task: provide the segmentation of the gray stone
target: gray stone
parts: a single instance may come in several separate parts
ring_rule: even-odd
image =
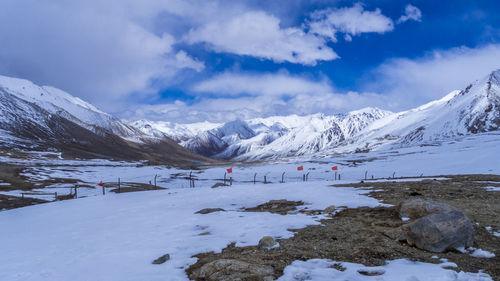
[[[473,226],[469,219],[461,212],[457,210],[444,213],[435,213],[422,217],[411,223],[402,226],[402,229],[408,243],[422,249],[433,252],[442,252],[460,247],[469,247],[473,245],[474,231]]]
[[[324,209],[323,213],[326,214],[330,214],[334,212],[335,210],[335,206],[331,205]]]
[[[399,211],[400,217],[407,217],[413,219],[417,219],[431,214],[440,213],[446,213],[457,209],[449,205],[431,200],[414,199],[408,201],[402,202],[399,206]]]
[[[225,211],[224,209],[220,208],[207,208],[200,210],[194,213],[197,214],[207,214],[220,211]]]
[[[162,264],[169,260],[170,259],[170,255],[168,254],[166,254],[156,259],[151,263],[153,264]]]
[[[269,249],[275,246],[278,243],[270,236],[263,236],[265,237],[261,238],[258,244],[259,248],[265,249]]]
[[[193,276],[197,279],[210,280],[259,280],[273,280],[272,276],[274,272],[273,267],[264,265],[256,265],[241,261],[230,259],[218,259],[220,260],[213,261],[202,266],[199,271]]]

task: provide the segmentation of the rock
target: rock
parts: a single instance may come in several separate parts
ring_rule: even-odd
[[[326,214],[330,214],[334,212],[335,210],[335,206],[331,205],[324,209],[323,213]]]
[[[453,207],[444,203],[429,200],[413,199],[413,200],[402,202],[399,206],[399,214],[402,218],[407,217],[412,218],[412,222],[404,225],[400,228],[401,232],[396,231],[385,234],[398,240],[406,240],[408,244],[414,245],[418,248],[433,252],[441,252],[462,247],[466,248],[472,246],[474,237],[474,230],[472,224],[465,214]]]
[[[153,264],[162,264],[169,260],[170,259],[170,255],[168,254],[166,254],[156,259],[151,263]]]
[[[220,211],[225,211],[224,209],[220,208],[207,208],[200,210],[194,213],[197,214],[207,214]]]
[[[449,205],[443,203],[430,200],[416,199],[403,202],[399,205],[399,211],[400,217],[408,217],[412,219],[417,219],[431,214],[440,213],[445,213],[456,210],[455,208]]]
[[[258,244],[258,247],[262,249],[269,249],[275,246],[278,243],[270,236],[263,236],[265,237],[261,238]]]
[[[225,186],[229,186],[229,185],[222,183],[216,183],[210,188],[216,188]]]
[[[273,275],[274,271],[273,267],[265,265],[256,265],[237,260],[229,259],[219,259],[206,264],[201,267],[197,273],[190,277],[192,280],[194,276],[194,279],[211,280],[274,280]]]

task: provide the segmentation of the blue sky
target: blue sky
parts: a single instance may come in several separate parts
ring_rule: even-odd
[[[55,86],[82,98],[119,117],[132,120],[142,118],[175,122],[218,121],[276,115],[325,113],[331,114],[372,106],[394,111],[405,110],[444,96],[450,91],[461,88],[500,66],[500,4],[496,1],[327,1],[317,0],[243,1],[155,0],[143,1],[121,0],[68,2],[61,0],[38,1],[32,0],[4,0],[0,12],[0,74],[25,78],[39,84]]]

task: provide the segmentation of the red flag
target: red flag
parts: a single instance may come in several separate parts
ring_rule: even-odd
[[[302,165],[297,168],[298,171],[302,171],[304,168]]]
[[[227,171],[227,173],[232,173],[232,168],[228,168]]]
[[[100,183],[99,182],[98,186],[103,186],[103,182],[101,180]]]
[[[338,170],[338,166],[333,166],[331,169],[335,171]]]

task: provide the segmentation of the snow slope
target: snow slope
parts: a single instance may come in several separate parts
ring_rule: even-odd
[[[381,144],[393,143],[396,147],[427,144],[433,144],[437,142],[466,135],[497,130],[500,128],[500,70],[498,70],[471,84],[461,91],[453,91],[441,99],[429,103],[414,109],[396,114],[376,121],[371,124],[357,136],[356,145],[362,144],[368,147],[376,147]]]
[[[119,136],[127,138],[136,138],[143,134],[133,127],[122,122],[116,118],[98,109],[92,105],[57,88],[46,86],[39,86],[27,80],[2,76],[0,74],[0,91],[2,91],[2,104],[8,99],[13,100],[14,97],[35,105],[43,109],[52,114],[60,116],[96,133],[95,126],[106,129]],[[26,114],[35,115],[37,110],[33,107],[28,111],[28,106],[24,106],[25,110],[20,116]],[[5,120],[5,116],[0,116],[2,122],[12,122],[16,120]]]

